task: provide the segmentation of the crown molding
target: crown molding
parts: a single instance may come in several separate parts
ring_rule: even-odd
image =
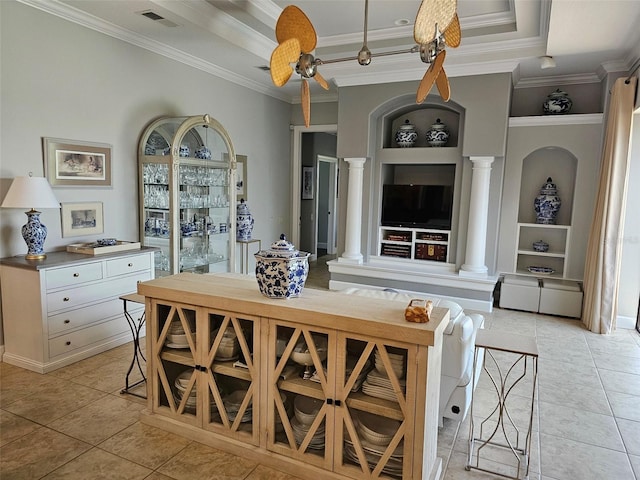
[[[216,65],[179,50],[110,23],[55,0],[17,0],[19,2],[63,19],[123,41],[189,66],[244,87],[289,103],[291,102],[291,96],[273,87],[268,87]]]
[[[517,83],[514,87],[516,89],[538,87],[545,87],[565,85],[571,85],[597,83],[601,83],[602,79],[599,75],[593,73],[587,73],[583,74],[563,75],[554,76],[534,77],[523,79],[519,79]]]

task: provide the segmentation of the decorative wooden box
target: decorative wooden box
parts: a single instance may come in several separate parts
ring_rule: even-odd
[[[140,242],[119,241],[114,245],[106,246],[102,246],[95,242],[74,244],[69,245],[65,248],[68,252],[85,254],[88,255],[97,255],[118,252],[122,251],[140,249],[141,245]]]

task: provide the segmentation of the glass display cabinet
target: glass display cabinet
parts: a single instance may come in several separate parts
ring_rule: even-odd
[[[139,146],[139,179],[140,227],[141,245],[161,248],[156,255],[156,276],[175,274],[184,271],[200,273],[231,272],[235,270],[235,211],[236,201],[235,188],[236,158],[229,135],[219,122],[207,115],[187,117],[163,117],[152,122],[144,131]]]

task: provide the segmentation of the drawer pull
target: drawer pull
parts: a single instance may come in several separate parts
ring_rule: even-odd
[[[77,277],[76,278],[80,276],[80,274],[79,273],[75,273],[74,272],[73,277]]]
[[[133,267],[133,263],[128,263],[128,267]]]
[[[67,341],[64,343],[68,346],[71,345],[71,341]]]
[[[63,300],[64,302],[68,302],[70,299],[69,297],[64,297]]]
[[[70,322],[70,320],[69,319],[65,319],[63,323],[65,324],[69,324]]]

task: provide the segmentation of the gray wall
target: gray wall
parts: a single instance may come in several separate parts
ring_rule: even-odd
[[[1,37],[1,97],[0,198],[4,198],[13,177],[29,174],[44,175],[41,137],[53,137],[107,143],[113,145],[112,188],[56,188],[54,192],[59,202],[99,201],[104,203],[105,236],[126,240],[138,240],[137,203],[137,144],[144,127],[155,117],[167,115],[196,115],[208,113],[225,127],[230,135],[237,153],[248,156],[248,199],[255,222],[254,236],[270,243],[282,232],[289,232],[290,148],[289,124],[292,106],[137,47],[13,1],[1,1],[0,5]],[[2,209],[0,213],[0,257],[26,253],[26,247],[19,228],[27,221],[23,211]],[[47,251],[62,249],[70,243],[94,240],[97,236],[61,238],[60,211],[46,209],[41,216],[49,231],[45,247]]]

